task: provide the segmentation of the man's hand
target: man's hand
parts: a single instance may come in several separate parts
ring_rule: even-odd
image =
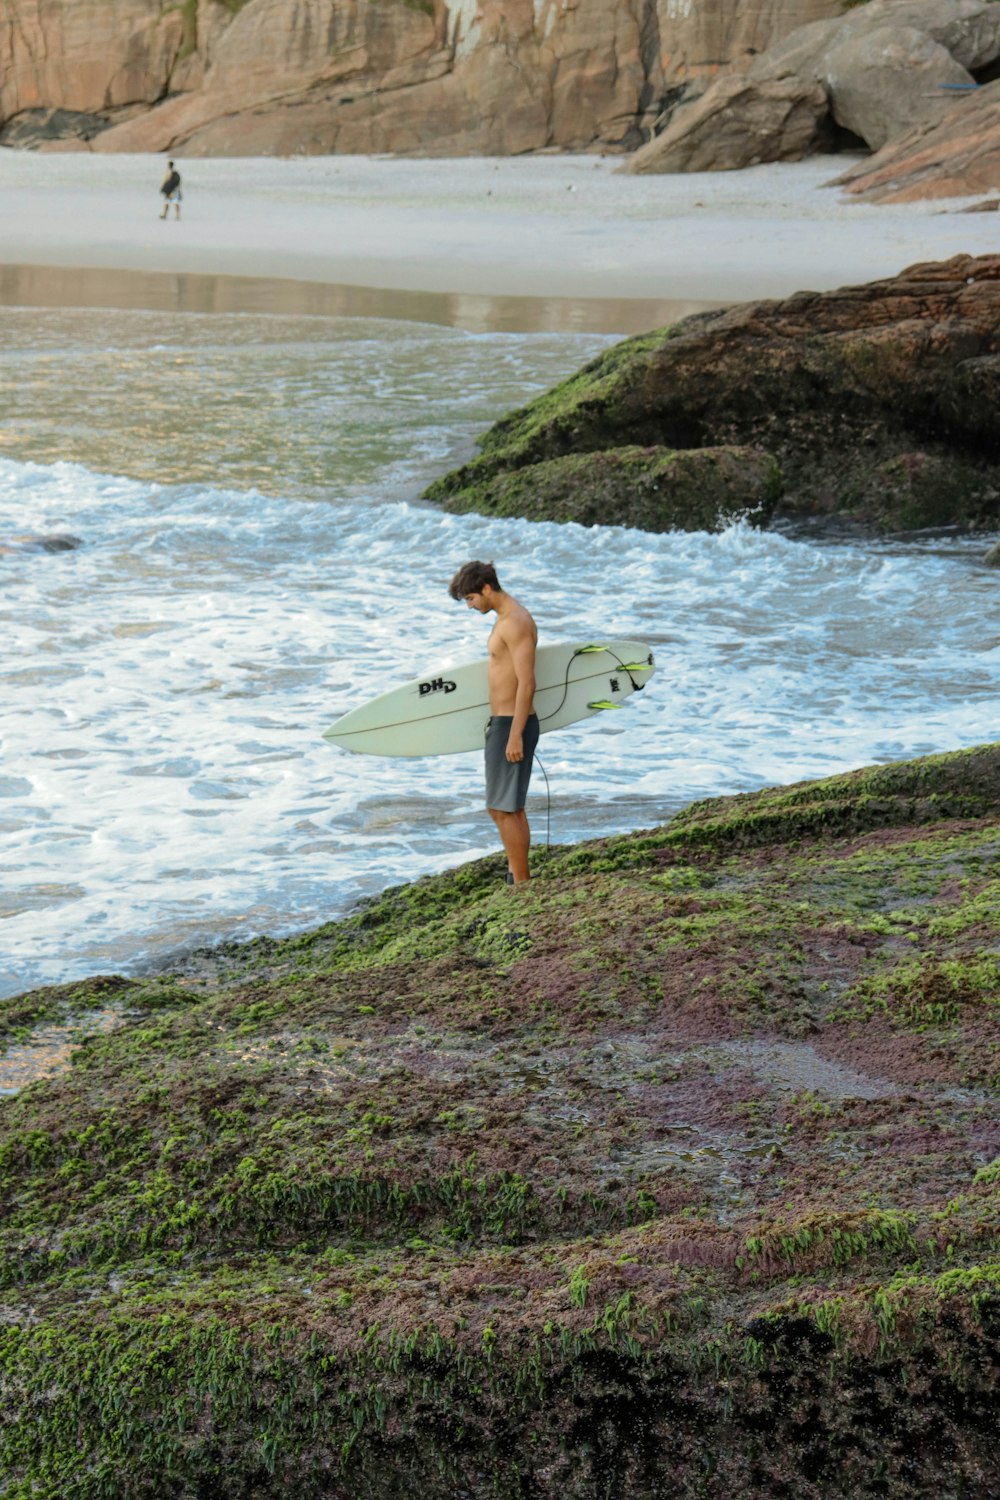
[[[521,762],[524,758],[523,745],[523,738],[520,732],[515,734],[512,730],[509,736],[506,749],[506,758],[508,762],[513,763]]]

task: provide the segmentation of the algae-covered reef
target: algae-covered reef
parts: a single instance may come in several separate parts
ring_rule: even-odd
[[[493,858],[386,893],[349,918],[295,939],[233,947],[156,982],[103,978],[6,1002],[0,1020],[12,1047],[75,1016],[83,1038],[72,1064],[1,1102],[0,1489],[5,1497],[405,1497],[747,1497],[986,1497],[997,1494],[1000,1357],[1000,1121],[996,1112],[1000,990],[1000,744],[793,787],[697,804],[660,828],[540,855],[533,886],[510,893]]]
[[[997,526],[1000,514],[1000,256],[958,258],[914,266],[891,279],[825,293],[801,292],[781,301],[754,302],[696,316],[616,345],[557,387],[494,425],[482,440],[480,457],[434,482],[425,495],[450,509],[638,526],[648,530],[703,529],[744,510],[757,524],[769,521],[777,506],[787,515],[843,518],[875,530],[901,531],[951,524]]]

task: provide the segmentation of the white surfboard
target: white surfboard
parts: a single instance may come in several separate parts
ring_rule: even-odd
[[[348,712],[323,734],[325,738],[353,752],[400,757],[414,757],[482,750],[490,711],[487,688],[487,659],[435,671],[382,695]],[[535,706],[541,733],[557,730],[596,713],[615,712],[629,695],[644,686],[654,671],[654,656],[648,645],[630,639],[548,645],[537,650]]]

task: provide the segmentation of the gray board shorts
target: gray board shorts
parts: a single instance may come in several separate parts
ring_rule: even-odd
[[[485,757],[486,805],[488,809],[514,813],[524,807],[531,775],[534,754],[539,734],[539,724],[536,714],[531,714],[526,721],[523,733],[524,759],[519,762],[511,763],[506,760],[506,748],[513,716],[491,716],[486,725],[484,751]]]

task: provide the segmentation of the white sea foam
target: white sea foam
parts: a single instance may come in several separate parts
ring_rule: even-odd
[[[96,537],[74,553],[6,559],[2,799],[7,985],[54,977],[222,931],[285,927],[341,909],[360,893],[489,848],[475,756],[404,762],[350,757],[319,739],[321,729],[362,697],[441,661],[482,654],[483,622],[449,603],[443,589],[453,563],[473,554],[507,558],[505,582],[535,605],[547,638],[634,634],[655,644],[660,666],[651,688],[612,723],[586,723],[543,743],[558,839],[658,820],[692,796],[826,774],[858,764],[978,741],[991,731],[983,716],[996,688],[997,642],[983,642],[980,623],[993,580],[970,569],[961,554],[921,556],[841,546],[817,547],[735,525],[723,534],[667,535],[454,517],[403,504],[326,508],[242,493],[143,485],[60,464],[48,469],[0,460],[0,531],[17,526],[27,489],[40,528]]]
[[[492,849],[476,755],[406,762],[351,756],[321,740],[322,729],[355,703],[427,668],[483,654],[486,624],[446,597],[451,571],[469,556],[496,558],[505,585],[532,605],[546,640],[634,635],[655,646],[659,669],[649,688],[610,720],[591,720],[542,741],[554,841],[654,824],[694,797],[799,779],[993,738],[999,651],[994,619],[995,576],[974,566],[983,544],[820,546],[736,524],[720,534],[668,534],[453,516],[393,497],[417,492],[482,419],[489,372],[505,362],[505,405],[579,362],[582,341],[470,340],[451,332],[358,341],[356,328],[324,351],[326,361],[350,359],[363,384],[380,368],[380,403],[353,398],[348,383],[307,350],[308,388],[291,427],[274,397],[273,380],[292,377],[295,355],[252,340],[251,390],[260,444],[277,452],[269,490],[111,476],[73,462],[0,459],[0,536],[57,533],[81,538],[79,549],[53,554],[20,550],[0,558],[0,994],[107,968],[123,969],[195,941],[298,927],[343,911],[362,894]],[[296,465],[296,436],[318,453],[322,426],[354,440],[359,457],[342,456],[328,500]],[[110,366],[101,401],[122,432],[136,373],[124,373],[116,396]],[[198,468],[180,432],[171,452],[156,448],[158,471],[179,476]],[[243,444],[213,428],[222,473],[236,474]],[[439,353],[449,375],[435,395],[418,370]],[[544,780],[537,777],[530,811],[538,834],[545,830]],[[71,403],[61,408],[62,450],[75,445]],[[245,355],[237,342],[214,377],[226,381]],[[413,443],[398,434],[398,413],[410,405]],[[103,420],[88,394],[88,423]],[[384,465],[374,443],[386,427]]]

